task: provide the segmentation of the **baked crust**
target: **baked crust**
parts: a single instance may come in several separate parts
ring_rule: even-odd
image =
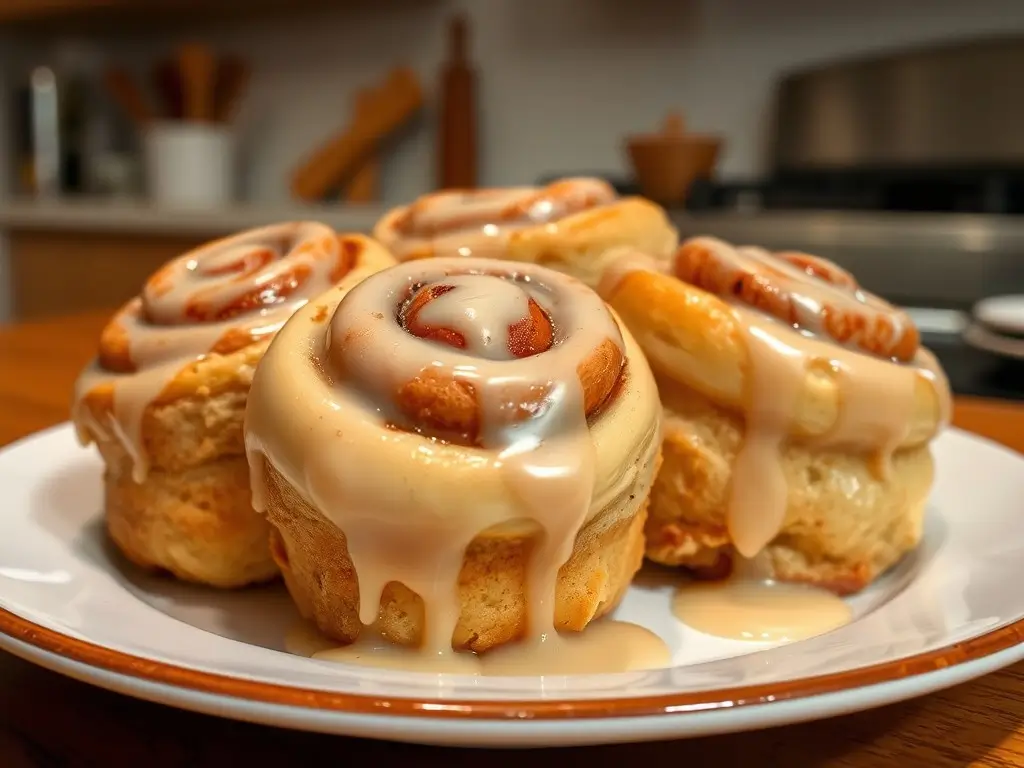
[[[138,483],[132,475],[134,460],[120,441],[96,433],[96,443],[105,464],[104,476],[106,525],[112,539],[131,561],[145,569],[166,571],[180,579],[225,588],[239,587],[276,578],[277,568],[265,545],[270,530],[266,520],[252,510],[250,486],[242,432],[246,396],[253,369],[248,362],[259,350],[248,349],[215,362],[206,360],[198,366],[210,368],[219,389],[216,395],[205,395],[203,375],[191,369],[171,387],[180,395],[171,401],[165,396],[147,408],[142,425],[143,442],[149,457],[149,468],[144,480]],[[103,418],[102,394],[86,399],[92,418]],[[195,386],[189,395],[181,390],[185,379],[194,379]]]
[[[512,234],[504,258],[514,261],[533,263],[572,275],[592,288],[596,287],[604,271],[614,261],[616,249],[631,247],[656,256],[671,254],[677,243],[677,233],[669,222],[664,210],[650,201],[637,197],[629,197],[607,206],[579,213],[561,220],[556,227],[538,227],[521,230]]]
[[[270,464],[266,470],[266,513],[272,525],[271,549],[290,592],[303,617],[314,622],[322,633],[342,643],[354,643],[363,628],[359,620],[359,580],[348,554],[344,533],[303,499]],[[581,631],[594,620],[610,612],[619,603],[642,562],[649,490],[661,455],[656,450],[639,460],[636,485],[624,496],[593,517],[578,534],[571,558],[559,571],[555,605],[555,627],[562,631]],[[452,648],[480,653],[523,637],[527,629],[527,564],[536,532],[511,529],[482,532],[467,548],[458,582],[461,613],[452,637]],[[376,627],[391,643],[419,646],[424,634],[424,605],[420,597],[400,583],[390,582],[382,594]]]
[[[779,533],[754,561],[759,573],[779,580],[810,583],[846,595],[868,585],[920,542],[926,502],[933,480],[933,460],[927,444],[903,449],[893,454],[889,476],[881,480],[867,455],[842,451],[817,449],[792,441],[782,448],[780,459],[789,490],[785,518]],[[650,513],[646,525],[647,557],[661,564],[691,568],[706,576],[723,577],[730,573],[734,555],[727,527],[728,491],[733,465],[744,435],[744,419],[683,386],[661,378],[658,382],[664,405],[663,465],[652,488]]]
[[[439,256],[456,256],[463,247],[474,255],[545,266],[576,277],[592,288],[596,287],[604,271],[615,259],[614,251],[624,248],[635,248],[656,257],[668,259],[678,244],[678,233],[661,207],[641,197],[626,197],[568,215],[556,221],[517,227],[490,241],[480,239],[480,229],[421,235],[403,233],[398,226],[409,210],[409,206],[398,207],[386,214],[374,227],[374,236],[404,261]],[[574,183],[570,179],[562,184]]]

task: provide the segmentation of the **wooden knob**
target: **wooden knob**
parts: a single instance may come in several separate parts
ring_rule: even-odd
[[[670,112],[665,118],[662,129],[664,134],[668,136],[681,136],[685,131],[685,123],[683,117],[677,112]]]

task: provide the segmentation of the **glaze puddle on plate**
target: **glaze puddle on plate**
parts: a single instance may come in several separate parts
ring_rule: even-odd
[[[585,632],[560,634],[554,638],[546,637],[539,641],[511,644],[479,656],[471,653],[429,654],[396,646],[368,628],[354,645],[342,646],[323,635],[309,622],[299,622],[287,634],[285,644],[288,652],[322,661],[346,663],[417,672],[496,676],[607,674],[666,667],[672,658],[667,645],[651,631],[633,623],[602,619],[588,626]]]
[[[808,586],[750,579],[734,579],[720,583],[696,582],[677,590],[673,603],[673,611],[676,617],[689,627],[713,636],[737,640],[775,642],[790,642],[814,637],[847,624],[852,616],[850,605],[828,591]]]

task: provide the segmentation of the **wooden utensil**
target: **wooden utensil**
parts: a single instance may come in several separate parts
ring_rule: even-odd
[[[249,65],[243,58],[236,56],[224,56],[217,67],[214,95],[214,119],[218,122],[226,123],[233,120],[246,89],[251,76],[251,69]]]
[[[415,73],[409,68],[399,68],[392,71],[383,85],[374,90],[374,97],[367,102],[365,112],[346,129],[333,137],[310,155],[293,174],[291,188],[294,195],[303,200],[314,201],[323,199],[331,190],[335,189],[363,163],[371,156],[384,138],[409,120],[423,106],[423,93]]]
[[[354,175],[345,188],[342,198],[346,203],[368,203],[377,200],[378,191],[380,162],[376,153],[367,157],[357,168]],[[375,95],[373,89],[362,89],[357,92],[354,102],[353,113],[353,122],[365,120],[367,115],[373,108],[372,101]]]
[[[161,112],[164,119],[175,120],[181,119],[183,110],[181,83],[179,69],[173,60],[166,58],[157,62],[153,67],[151,78],[153,82],[154,89],[159,96],[163,106]]]
[[[627,137],[626,148],[638,183],[643,195],[657,202],[668,205],[679,205],[684,203],[692,184],[696,179],[711,177],[722,145],[722,140],[716,136],[705,136],[685,133],[685,121],[679,113],[671,112],[667,116],[659,133]]]
[[[437,183],[439,188],[473,189],[477,183],[477,151],[475,94],[476,77],[470,62],[468,52],[468,23],[464,17],[458,16],[450,21],[448,36],[448,60],[443,69],[441,78],[438,137],[438,172]]]
[[[214,115],[214,93],[217,71],[217,59],[207,46],[197,43],[188,43],[180,47],[177,56],[181,84],[183,104],[183,117],[187,120],[204,122],[212,120]]]
[[[153,119],[154,114],[142,91],[128,72],[119,67],[109,67],[104,74],[105,87],[119,106],[137,126],[145,125]]]

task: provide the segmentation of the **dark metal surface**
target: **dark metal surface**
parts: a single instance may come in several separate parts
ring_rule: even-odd
[[[946,337],[924,334],[923,343],[935,353],[947,374],[954,394],[1024,401],[1024,361],[1009,360],[968,346],[957,337]]]

